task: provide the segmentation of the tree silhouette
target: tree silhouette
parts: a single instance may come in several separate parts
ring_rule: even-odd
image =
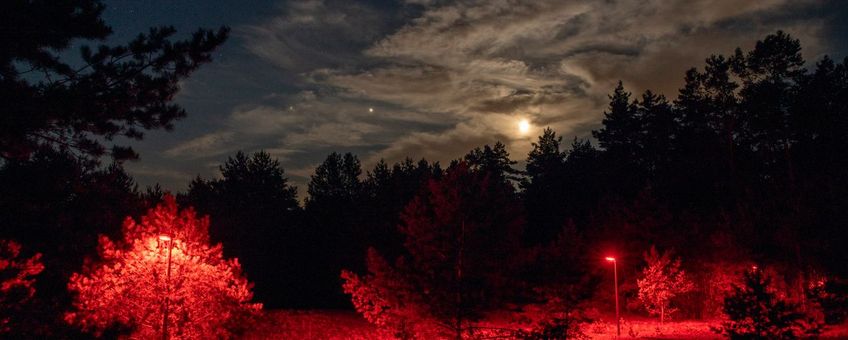
[[[417,195],[430,179],[437,179],[441,177],[442,170],[438,162],[430,164],[425,158],[416,162],[409,158],[390,166],[382,160],[376,164],[373,170],[369,172],[363,184],[366,197],[362,206],[363,222],[366,228],[363,232],[365,236],[365,245],[376,249],[387,258],[395,258],[403,254],[403,237],[396,227],[400,221],[400,215],[406,205]]]
[[[528,218],[527,238],[529,242],[535,244],[550,240],[560,231],[567,218],[566,197],[572,194],[566,191],[567,176],[564,174],[567,152],[560,151],[560,144],[563,138],[557,136],[553,130],[546,128],[536,143],[532,144],[533,148],[528,155],[526,169],[526,178],[522,181],[521,186],[524,190],[524,200]]]
[[[145,207],[133,180],[117,163],[104,168],[95,168],[71,154],[40,150],[27,160],[7,160],[0,168],[0,218],[5,224],[0,230],[0,238],[17,240],[25,250],[34,250],[43,254],[43,260],[47,265],[35,283],[36,291],[29,309],[25,314],[30,326],[19,330],[29,332],[25,337],[45,338],[73,334],[61,317],[71,301],[66,287],[69,277],[83,265],[84,258],[95,255],[99,234],[115,237],[119,235],[121,223],[125,216],[132,216],[143,212]]]
[[[362,181],[359,177],[362,173],[360,163],[357,157],[349,152],[343,155],[333,152],[316,169],[308,184],[308,196],[305,201],[306,242],[312,246],[307,250],[310,270],[305,277],[306,282],[313,282],[308,287],[304,287],[308,294],[316,298],[310,303],[326,307],[348,307],[350,302],[339,288],[338,275],[343,268],[354,268],[358,270],[364,268],[361,259],[367,248],[366,235],[367,226],[363,219],[363,211],[366,198]]]
[[[804,337],[815,336],[821,332],[821,325],[817,322],[803,313],[800,305],[789,302],[780,297],[771,285],[771,279],[760,270],[746,272],[743,285],[734,286],[732,294],[725,298],[724,309],[728,319],[717,331],[733,339],[748,339],[771,338],[791,339]]]
[[[0,158],[26,158],[39,149],[46,148],[67,150],[95,160],[107,152],[103,141],[110,141],[119,136],[141,140],[145,130],[165,128],[170,130],[174,121],[185,116],[185,111],[171,101],[179,88],[178,82],[188,76],[202,64],[211,61],[211,52],[225,41],[229,28],[223,27],[217,31],[199,30],[187,41],[172,41],[168,39],[176,32],[173,27],[152,28],[147,34],[141,34],[126,45],[116,46],[101,45],[94,49],[86,45],[80,49],[81,63],[71,62],[72,58],[63,58],[62,54],[75,39],[104,40],[112,31],[101,18],[105,6],[99,0],[73,0],[57,4],[38,1],[5,1],[0,7],[0,31],[4,32],[4,46],[0,55]],[[138,157],[130,147],[112,146],[110,154],[117,160]]]
[[[493,146],[485,145],[482,149],[478,147],[472,150],[464,156],[463,160],[473,169],[489,173],[503,180],[520,180],[521,171],[517,170],[511,167],[517,163],[509,158],[509,154],[505,149],[505,145],[499,141]]]
[[[501,306],[514,278],[508,259],[515,257],[520,247],[519,241],[524,221],[513,188],[491,173],[471,170],[463,161],[448,170],[442,179],[429,181],[425,190],[415,197],[402,214],[401,232],[406,236],[405,247],[409,255],[398,262],[397,268],[378,264],[376,260],[369,260],[371,275],[361,278],[349,272],[344,272],[347,292],[353,294],[353,298],[362,313],[373,313],[371,306],[390,306],[400,304],[414,307],[422,318],[438,323],[453,338],[462,338],[464,334],[473,332],[473,323],[480,318],[482,312]],[[388,282],[396,289],[407,287],[400,302],[385,301],[381,298],[384,294],[365,294],[371,291],[386,292]]]
[[[296,285],[292,262],[304,259],[293,254],[295,242],[301,236],[299,219],[300,210],[296,195],[296,188],[290,185],[279,162],[263,150],[250,155],[240,152],[229,158],[219,168],[223,178],[209,181],[197,177],[190,185],[187,194],[180,199],[187,203],[195,205],[200,213],[211,216],[210,235],[212,242],[224,244],[224,256],[239,258],[252,281],[256,282],[256,297],[271,306],[291,305],[296,298],[291,292]]]
[[[631,94],[624,89],[623,83],[619,81],[612,95],[609,96],[610,101],[608,109],[604,113],[603,128],[593,132],[593,136],[598,139],[601,147],[610,152],[617,152],[634,158],[638,155],[639,139],[639,133],[641,129],[641,122],[637,114],[635,105],[630,101]]]
[[[331,206],[337,204],[349,203],[357,200],[361,192],[362,183],[359,177],[362,173],[360,163],[357,157],[351,153],[347,153],[343,155],[336,153],[331,153],[322,164],[316,167],[315,174],[312,176],[308,186],[308,197],[305,202],[308,209],[313,205],[318,205]]]

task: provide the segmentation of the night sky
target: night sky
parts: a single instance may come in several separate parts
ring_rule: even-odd
[[[333,151],[358,153],[366,170],[381,158],[393,163],[407,156],[445,162],[465,154],[469,149],[500,140],[506,144],[513,159],[523,159],[543,127],[549,126],[566,138],[587,137],[600,123],[608,95],[620,78],[634,94],[649,88],[674,98],[688,68],[702,65],[705,58],[714,53],[731,54],[736,46],[749,51],[756,41],[781,28],[800,40],[808,63],[828,54],[839,61],[848,54],[848,3],[841,1],[768,0],[758,1],[564,1],[560,0],[452,2],[416,0],[390,2],[318,1],[289,1],[162,0],[158,1],[106,1],[105,21],[116,31],[107,43],[124,43],[151,26],[173,25],[185,36],[200,27],[213,28],[228,24],[233,30],[230,38],[218,52],[213,63],[204,66],[184,83],[176,101],[189,111],[187,119],[177,122],[174,131],[150,131],[142,142],[131,142],[142,158],[126,166],[142,186],[160,183],[166,190],[183,191],[193,176],[216,177],[218,165],[238,150],[251,152],[263,149],[279,159],[302,196],[312,169]],[[530,121],[529,132],[518,129],[522,120]]]

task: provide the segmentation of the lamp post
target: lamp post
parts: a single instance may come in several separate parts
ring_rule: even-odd
[[[171,237],[167,235],[160,235],[158,239],[162,242],[166,242],[168,247],[167,263],[166,278],[166,289],[164,305],[163,312],[162,331],[163,329],[162,336],[163,340],[168,340],[168,325],[167,320],[170,290],[170,285],[171,265],[172,241]]]
[[[620,326],[619,303],[618,293],[617,272],[617,262],[615,257],[606,257],[605,260],[613,263],[614,267],[614,285],[615,303],[616,315],[617,333],[617,337],[620,337]]]

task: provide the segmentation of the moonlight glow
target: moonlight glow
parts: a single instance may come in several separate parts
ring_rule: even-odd
[[[519,132],[523,135],[528,133],[529,132],[531,127],[530,122],[526,119],[521,119],[518,124],[518,128]]]

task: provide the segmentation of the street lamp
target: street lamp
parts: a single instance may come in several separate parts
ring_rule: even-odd
[[[168,338],[167,320],[170,290],[170,285],[171,265],[172,241],[171,237],[167,235],[160,235],[159,238],[160,242],[164,242],[167,243],[168,251],[167,261],[166,280],[166,291],[164,303],[162,327],[162,336],[163,340],[167,340]]]
[[[620,337],[621,333],[620,332],[620,326],[619,303],[618,294],[617,271],[617,262],[615,257],[605,257],[605,260],[613,263],[614,267],[614,281],[615,287],[614,285],[615,303],[616,314],[617,332],[617,337]]]

